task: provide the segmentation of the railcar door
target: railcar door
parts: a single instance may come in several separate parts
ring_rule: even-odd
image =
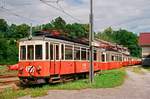
[[[51,67],[50,65],[51,69],[50,68],[51,72],[50,70],[51,74],[55,74],[53,75],[58,74],[59,74],[59,68],[60,66],[59,53],[60,55],[59,50],[59,44],[54,43],[50,43],[50,63]]]

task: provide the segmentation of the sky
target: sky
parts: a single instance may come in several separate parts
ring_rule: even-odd
[[[7,20],[10,24],[14,23],[15,24],[27,23],[28,24],[32,23],[34,25],[38,25],[50,22],[50,21],[59,16],[63,18],[67,23],[72,23],[76,22],[81,23],[88,23],[89,21],[90,0],[59,0],[59,3],[54,2],[58,0],[42,0],[47,3],[49,4],[47,5],[39,0],[0,0],[0,18],[3,18]],[[108,27],[110,27],[110,26],[114,29],[120,29],[120,28],[129,30],[130,31],[138,34],[141,32],[150,32],[150,0],[93,0],[94,4],[94,31],[99,32],[97,31],[102,31]],[[52,5],[54,7],[52,7],[48,5]],[[64,14],[64,10],[66,13],[68,14]]]

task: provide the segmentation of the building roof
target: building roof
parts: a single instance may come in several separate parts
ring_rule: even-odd
[[[139,39],[139,43],[141,46],[146,45],[150,45],[150,32],[148,33],[140,33]]]

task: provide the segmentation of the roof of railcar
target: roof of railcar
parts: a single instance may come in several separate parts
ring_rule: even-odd
[[[19,42],[26,41],[32,41],[36,40],[49,41],[57,43],[59,43],[72,44],[76,45],[89,46],[86,44],[80,43],[66,40],[62,39],[60,39],[52,37],[38,36],[33,36],[31,39],[27,38],[23,38],[19,40]]]
[[[66,43],[78,45],[87,46],[89,45],[89,42],[87,38],[81,38],[83,39],[79,38],[75,39],[67,37],[68,36],[60,35],[55,35],[46,31],[40,31],[36,32],[36,35],[31,38],[33,39],[26,38],[20,39],[20,43],[22,41],[31,41],[35,40],[50,41],[54,42],[65,43],[66,45]],[[102,40],[96,39],[94,40],[99,42],[98,45],[100,46],[94,46],[96,47],[103,48],[101,44],[103,44],[103,43],[108,45],[109,46],[120,48],[124,48],[125,47],[112,43]],[[112,50],[115,51],[112,47],[111,51]],[[107,48],[107,50],[111,50],[110,49]]]

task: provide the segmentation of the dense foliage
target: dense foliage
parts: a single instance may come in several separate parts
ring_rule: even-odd
[[[18,59],[18,55],[17,40],[21,38],[26,37],[28,34],[29,26],[25,24],[18,25],[18,26],[13,24],[9,26],[5,20],[4,19],[0,19],[0,64],[12,64],[16,63]]]
[[[97,33],[96,37],[107,41],[113,42],[118,44],[123,45],[126,47],[128,47],[132,56],[136,57],[140,57],[141,53],[141,49],[139,45],[138,44],[138,36],[135,34],[126,30],[122,29],[116,30],[116,31],[114,30],[110,27],[106,29],[102,32]]]
[[[51,29],[59,30],[61,33],[62,34],[71,38],[75,38],[73,39],[77,38],[88,37],[89,26],[86,24],[80,24],[78,23],[68,24],[64,21],[66,20],[64,20],[60,17],[57,18],[51,22],[47,24],[42,25],[42,29],[45,30],[53,30]]]
[[[6,21],[4,19],[0,19],[0,64],[12,64],[17,62],[18,58],[18,43],[17,43],[20,38],[28,37],[30,28],[30,26],[26,24],[15,25],[15,24],[8,25]],[[33,32],[41,30],[56,30],[60,31],[62,35],[69,36],[67,37],[75,39],[78,38],[88,38],[89,25],[87,24],[81,24],[77,23],[67,24],[61,17],[57,17],[57,18],[46,24],[41,25],[33,27]],[[139,56],[140,54],[140,48],[138,45],[138,39],[137,35],[136,35],[131,32],[126,31],[128,30],[123,30],[121,29],[117,31],[112,30],[112,28],[107,28],[106,30],[100,33],[100,32],[96,34],[96,37],[99,38],[109,41],[124,45],[124,46],[129,47],[130,51],[131,51],[131,55],[135,56]]]

